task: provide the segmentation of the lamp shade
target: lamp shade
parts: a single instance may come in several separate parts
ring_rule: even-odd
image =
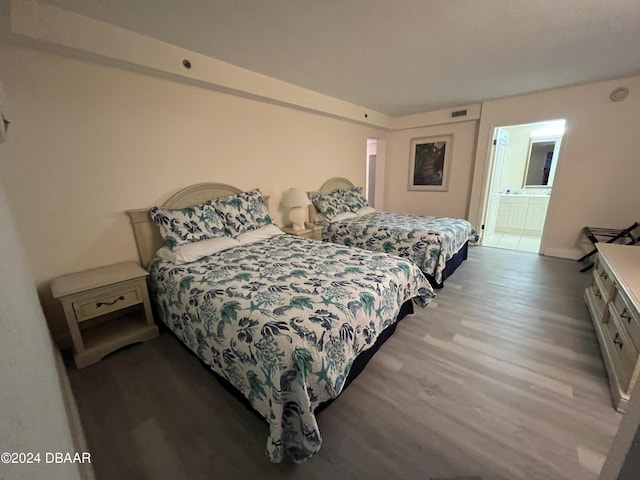
[[[299,188],[293,187],[288,190],[285,194],[282,200],[282,205],[286,207],[299,207],[304,206],[312,204],[311,203],[307,195]]]

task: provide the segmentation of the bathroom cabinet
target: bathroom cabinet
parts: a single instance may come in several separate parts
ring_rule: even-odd
[[[500,195],[495,231],[520,234],[541,235],[544,227],[548,205],[549,197],[541,195]]]

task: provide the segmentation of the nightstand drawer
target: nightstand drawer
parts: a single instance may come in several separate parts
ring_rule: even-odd
[[[320,229],[314,229],[310,231],[310,233],[304,235],[306,238],[316,240],[322,240],[322,230]]]
[[[137,287],[133,287],[116,293],[102,294],[96,296],[82,301],[73,303],[73,308],[75,312],[77,321],[80,322],[122,309],[134,305],[144,302],[141,290]]]

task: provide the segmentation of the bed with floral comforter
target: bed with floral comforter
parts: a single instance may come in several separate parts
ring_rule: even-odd
[[[437,284],[442,284],[446,263],[470,241],[475,242],[478,236],[472,225],[467,220],[441,217],[420,216],[383,212],[376,212],[332,222],[323,221],[323,240],[348,246],[389,253],[411,260],[427,275],[433,278]]]
[[[372,346],[382,330],[393,324],[403,303],[411,299],[423,307],[435,294],[422,272],[410,261],[384,254],[286,235],[278,235],[271,238],[237,246],[190,263],[178,265],[167,260],[155,259],[150,266],[151,291],[160,318],[189,349],[243,394],[268,423],[270,432],[267,442],[267,453],[272,462],[280,462],[287,453],[297,462],[306,460],[321,449],[321,437],[313,411],[318,405],[337,396],[341,391],[355,357]]]

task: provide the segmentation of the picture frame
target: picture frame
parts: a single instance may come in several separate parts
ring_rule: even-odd
[[[453,134],[436,136],[415,138],[411,138],[410,151],[410,160],[408,190],[419,191],[447,191],[450,168],[453,143]]]

